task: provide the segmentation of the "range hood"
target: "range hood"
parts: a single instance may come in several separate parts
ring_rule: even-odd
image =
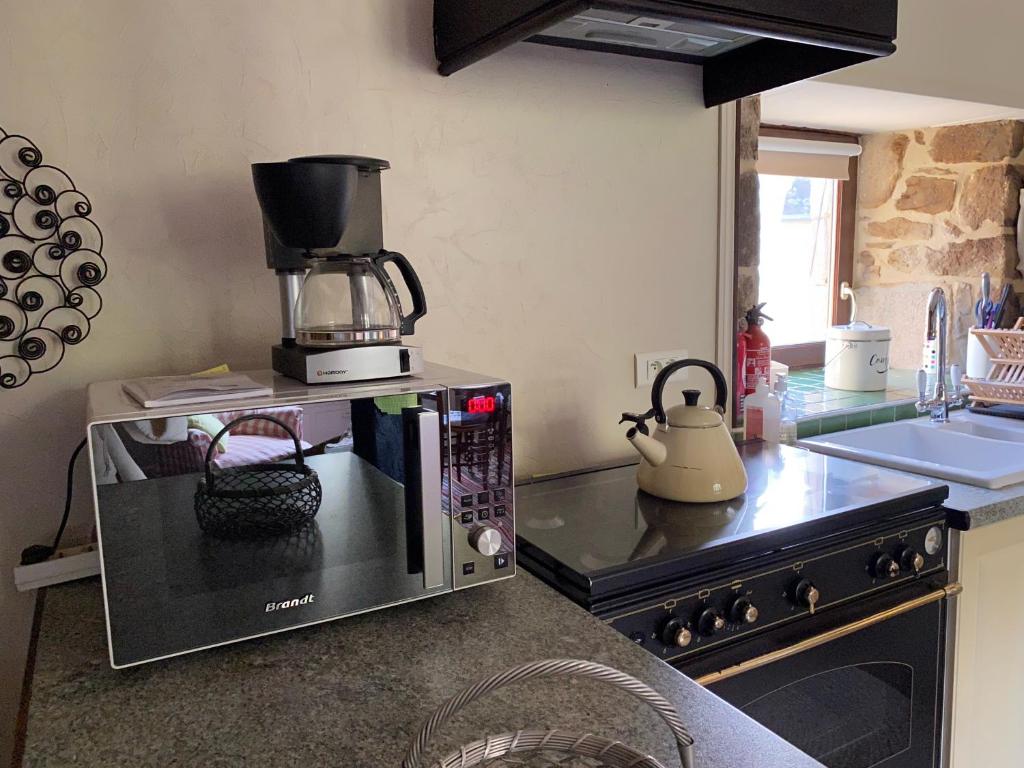
[[[704,100],[709,107],[895,52],[897,0],[711,0],[703,3],[690,0],[623,0],[619,2],[588,2],[577,0],[434,0],[434,39],[440,74],[449,75],[508,46],[521,41],[699,64],[704,68]]]

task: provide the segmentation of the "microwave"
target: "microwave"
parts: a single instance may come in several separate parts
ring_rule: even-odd
[[[111,666],[120,668],[341,618],[511,577],[516,570],[511,387],[506,381],[428,363],[422,374],[398,380],[311,386],[267,372],[247,372],[274,393],[257,399],[143,409],[126,395],[120,380],[92,384],[88,393],[88,430],[93,491]],[[251,478],[273,484],[254,500],[245,483]]]

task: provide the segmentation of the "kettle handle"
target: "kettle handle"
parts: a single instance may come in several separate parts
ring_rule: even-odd
[[[705,369],[713,377],[716,392],[715,399],[715,407],[724,413],[728,398],[727,382],[724,375],[718,366],[710,362],[698,359],[686,359],[676,361],[665,367],[657,374],[652,387],[652,404],[654,416],[657,423],[662,424],[667,420],[663,404],[663,391],[668,378],[674,373],[681,369],[688,367],[699,367]]]
[[[383,265],[388,262],[394,262],[405,282],[411,294],[413,305],[413,311],[409,314],[400,316],[400,333],[404,336],[413,334],[415,323],[427,313],[426,301],[423,289],[417,274],[406,257],[399,252],[387,251],[383,250],[373,257],[373,263],[383,271]]]

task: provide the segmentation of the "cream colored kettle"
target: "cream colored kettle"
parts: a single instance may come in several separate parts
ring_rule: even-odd
[[[652,386],[652,409],[643,415],[624,413],[620,422],[631,421],[636,424],[625,435],[643,458],[637,472],[638,485],[644,491],[664,499],[685,502],[710,502],[728,500],[744,493],[747,486],[746,471],[722,415],[728,398],[726,379],[720,369],[712,363],[696,359],[685,359],[671,364],[660,371]],[[684,390],[685,403],[672,407],[666,412],[663,406],[663,391],[668,378],[677,371],[688,367],[700,367],[709,372],[714,380],[716,390],[715,407],[698,405],[700,390]],[[652,435],[646,423],[652,416],[657,424]]]

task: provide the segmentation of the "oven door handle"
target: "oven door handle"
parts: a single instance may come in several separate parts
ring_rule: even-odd
[[[963,589],[959,583],[953,583],[916,598],[850,623],[821,633],[784,648],[755,657],[718,671],[706,674],[694,680],[704,687],[764,666],[793,656],[878,624],[931,603],[959,595]]]

